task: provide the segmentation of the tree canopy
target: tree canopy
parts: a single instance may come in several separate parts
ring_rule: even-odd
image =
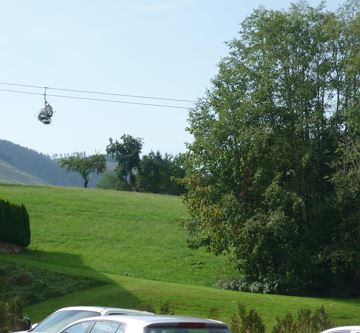
[[[83,179],[84,184],[84,188],[87,188],[88,183],[90,174],[94,172],[99,173],[103,172],[106,167],[106,161],[105,156],[100,154],[96,154],[91,156],[87,156],[84,154],[79,153],[72,156],[59,159],[59,165],[69,170],[74,171],[80,174]]]
[[[218,75],[213,79],[211,88],[190,113],[189,132],[195,137],[186,154],[186,185],[189,191],[183,199],[191,215],[184,223],[192,246],[206,246],[216,253],[228,253],[233,257],[245,283],[257,283],[262,291],[303,294],[360,294],[360,116],[360,14],[358,1],[349,1],[335,13],[327,11],[322,5],[314,9],[305,2],[294,3],[287,12],[258,8],[243,22],[238,36],[228,44],[231,52],[220,62]]]
[[[109,144],[106,149],[107,154],[116,160],[118,164],[116,168],[116,171],[121,182],[125,182],[131,187],[135,182],[135,171],[138,167],[140,162],[140,155],[142,148],[142,139],[134,137],[130,135],[125,134],[120,137],[120,142],[111,138],[109,140]]]
[[[163,157],[158,150],[156,153],[151,151],[149,154],[142,156],[139,166],[137,179],[136,182],[136,189],[139,191],[166,194],[179,195],[184,193],[185,189],[183,185],[179,183],[179,180],[183,178],[185,174],[185,170],[182,166],[181,155],[173,156],[166,153]]]

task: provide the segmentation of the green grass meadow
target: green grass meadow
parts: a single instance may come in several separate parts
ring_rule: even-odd
[[[227,291],[213,288],[226,266],[224,257],[217,257],[203,250],[190,250],[186,245],[185,233],[178,220],[187,215],[179,197],[89,189],[8,185],[0,185],[0,198],[16,203],[24,203],[29,212],[32,232],[32,242],[25,254],[17,255],[0,255],[0,260],[11,261],[34,269],[42,269],[74,276],[84,276],[106,281],[105,285],[50,299],[25,308],[25,312],[37,321],[56,309],[64,306],[77,305],[99,305],[138,308],[151,303],[158,311],[163,303],[169,302],[174,313],[188,315],[207,317],[212,309],[217,309],[219,319],[229,323],[231,315],[236,312],[236,305],[239,301],[249,308],[255,308],[263,318],[269,329],[275,321],[276,316],[281,316],[288,312],[294,313],[301,308],[317,309],[323,304],[337,325],[360,323],[360,299],[328,299],[267,295]]]
[[[0,186],[0,197],[15,203],[24,203],[30,215],[32,236],[28,256],[39,261],[55,262],[59,265],[74,267],[83,267],[104,273],[109,273],[142,278],[200,285],[212,286],[218,277],[214,273],[223,265],[224,258],[214,256],[203,250],[194,251],[187,248],[185,234],[179,221],[186,213],[178,197],[148,194],[77,188],[14,186]]]

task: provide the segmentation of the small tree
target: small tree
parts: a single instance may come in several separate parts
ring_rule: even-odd
[[[84,183],[84,188],[87,188],[89,180],[89,177],[92,172],[100,173],[104,171],[106,167],[106,163],[105,156],[100,154],[96,154],[88,157],[83,154],[78,153],[74,155],[66,158],[59,159],[59,165],[69,170],[74,171],[80,174],[83,179]]]
[[[135,171],[138,167],[140,162],[140,155],[142,148],[142,139],[133,137],[133,136],[125,134],[121,136],[121,141],[119,142],[115,139],[115,143],[111,137],[109,140],[109,144],[106,149],[107,154],[116,160],[118,164],[115,170],[116,170],[120,181],[126,183],[131,187],[135,182]]]

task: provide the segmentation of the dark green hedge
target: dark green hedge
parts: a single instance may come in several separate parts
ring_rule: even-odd
[[[31,236],[29,217],[28,213],[24,205],[16,205],[0,199],[0,242],[15,244],[24,247],[28,246],[30,242]]]

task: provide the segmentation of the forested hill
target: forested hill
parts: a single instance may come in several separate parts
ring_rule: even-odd
[[[52,185],[73,186],[82,186],[82,180],[80,176],[73,172],[69,172],[61,168],[55,161],[51,160],[49,156],[39,153],[34,150],[20,146],[9,141],[3,140],[0,139],[0,159],[15,167],[33,175],[41,179],[45,182]]]

